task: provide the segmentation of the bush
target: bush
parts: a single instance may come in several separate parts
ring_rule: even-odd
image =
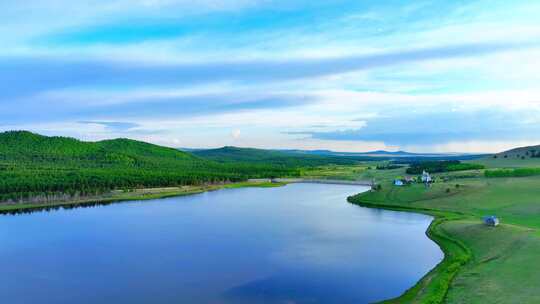
[[[371,189],[374,191],[380,191],[382,188],[383,187],[379,184],[376,184],[372,185]]]
[[[379,170],[389,170],[402,168],[404,166],[392,164],[388,164],[386,165],[380,165],[376,166],[376,169]]]

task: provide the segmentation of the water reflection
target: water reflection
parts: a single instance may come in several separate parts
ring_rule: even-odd
[[[4,272],[0,279],[0,292],[5,303],[224,303],[365,303],[397,296],[410,287],[443,257],[439,248],[424,235],[431,219],[423,215],[362,208],[346,203],[346,197],[366,189],[352,186],[310,184],[298,184],[279,188],[263,189],[254,188],[225,190],[184,197],[111,205],[106,207],[63,210],[0,217],[0,266]]]

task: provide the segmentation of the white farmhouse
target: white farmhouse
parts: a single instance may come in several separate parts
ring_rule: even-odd
[[[432,179],[429,173],[424,170],[422,174],[422,177],[421,178],[423,183],[424,183],[428,184],[432,182]]]

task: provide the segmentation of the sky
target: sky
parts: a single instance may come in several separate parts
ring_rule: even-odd
[[[172,147],[205,148],[232,146],[265,148],[328,149],[337,151],[404,150],[416,152],[497,152],[517,146],[540,144],[540,1],[458,0],[447,1],[269,0],[78,0],[27,0],[23,1],[0,1],[0,130],[28,130],[47,135],[69,136],[90,141],[120,137],[136,139]]]

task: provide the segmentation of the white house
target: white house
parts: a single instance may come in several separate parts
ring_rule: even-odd
[[[432,179],[429,173],[424,170],[422,174],[422,177],[421,178],[423,183],[431,183],[432,181]]]

